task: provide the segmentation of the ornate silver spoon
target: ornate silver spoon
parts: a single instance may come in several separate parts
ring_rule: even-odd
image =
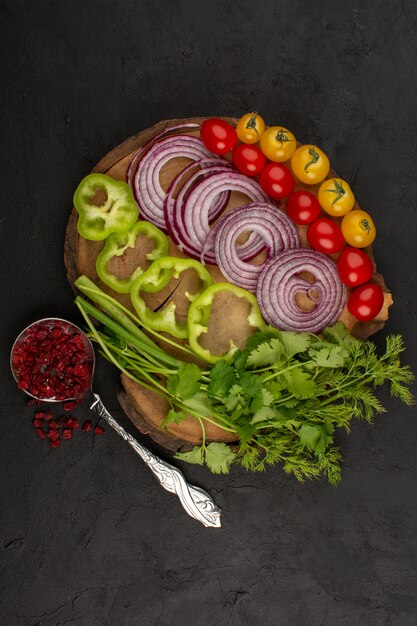
[[[132,436],[112,417],[103,404],[98,394],[93,392],[92,385],[95,362],[94,350],[91,342],[85,333],[77,326],[69,321],[58,318],[46,318],[37,321],[25,328],[16,339],[11,349],[10,362],[12,373],[16,381],[19,382],[19,374],[16,370],[14,356],[17,348],[25,339],[30,331],[35,325],[59,323],[61,327],[75,330],[84,339],[85,353],[91,362],[91,375],[89,383],[90,407],[114,429],[131,447],[142,459],[151,470],[159,481],[162,487],[168,491],[176,494],[187,513],[207,527],[221,527],[221,509],[217,507],[207,492],[200,488],[187,483],[181,471],[152,453]],[[53,397],[44,398],[35,396],[23,389],[29,396],[38,400],[50,402],[60,402],[76,399],[74,398],[57,399]]]

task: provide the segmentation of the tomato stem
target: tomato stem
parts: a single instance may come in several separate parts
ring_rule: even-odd
[[[314,146],[312,146],[308,151],[312,158],[305,166],[304,169],[308,174],[308,168],[313,164],[317,163],[320,157],[319,153],[315,150]]]
[[[343,184],[336,180],[334,181],[335,185],[335,189],[326,189],[325,192],[333,193],[337,195],[333,201],[332,200],[331,206],[333,206],[346,192],[342,185]]]
[[[253,129],[256,133],[259,138],[259,133],[257,129],[256,124],[257,112],[252,112],[250,118],[247,123],[246,126],[247,129]]]
[[[281,146],[279,147],[282,147],[283,143],[294,141],[288,137],[285,130],[281,128],[280,128],[277,133],[276,138],[277,141],[280,142]]]

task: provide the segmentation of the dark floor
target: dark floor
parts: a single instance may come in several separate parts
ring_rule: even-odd
[[[120,0],[85,2],[3,0],[1,4],[1,170],[0,249],[2,426],[0,430],[1,496],[0,622],[2,626],[211,626],[371,626],[375,625],[414,626],[417,622],[417,491],[416,412],[384,397],[388,411],[373,427],[359,423],[340,442],[345,460],[342,484],[336,491],[323,481],[301,485],[277,468],[256,476],[235,467],[229,477],[210,475],[204,468],[185,466],[187,479],[209,490],[224,511],[222,528],[207,530],[186,516],[175,498],[159,488],[153,477],[117,435],[109,432],[101,438],[81,437],[55,451],[36,439],[31,426],[32,410],[25,407],[8,371],[8,354],[13,337],[26,324],[47,314],[79,320],[62,261],[64,232],[74,187],[102,155],[128,136],[164,118],[200,115],[237,115],[255,108],[271,123],[279,119],[302,140],[317,143],[330,155],[334,167],[344,178],[354,178],[354,189],[361,204],[373,214],[379,230],[374,253],[396,300],[388,325],[376,341],[381,342],[387,331],[403,333],[407,346],[406,362],[416,365],[417,114],[417,7],[412,0],[302,2],[298,0],[213,2]],[[118,375],[110,366],[99,363],[95,387],[118,419],[129,425],[117,403]]]

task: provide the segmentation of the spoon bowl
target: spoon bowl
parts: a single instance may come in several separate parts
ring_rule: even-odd
[[[43,318],[32,323],[22,330],[13,343],[10,354],[10,366],[14,379],[18,385],[20,380],[18,369],[16,363],[18,349],[35,330],[58,328],[65,333],[70,334],[70,333],[80,335],[83,341],[83,349],[85,360],[89,363],[90,375],[89,383],[87,389],[91,389],[95,366],[95,355],[92,343],[83,330],[73,323],[62,318],[57,318]],[[32,398],[41,401],[56,403],[72,400],[79,401],[81,397],[69,396],[64,398],[60,398],[35,395],[25,388],[19,387],[25,393]]]

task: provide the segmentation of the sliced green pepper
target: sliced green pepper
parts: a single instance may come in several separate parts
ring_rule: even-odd
[[[80,235],[89,240],[100,241],[106,238],[112,232],[123,232],[131,228],[138,218],[139,210],[129,185],[123,182],[115,180],[103,174],[96,173],[86,176],[79,184],[74,195],[74,206],[79,214],[77,228]],[[105,199],[99,207],[93,201],[98,191],[105,195]]]
[[[188,318],[189,345],[196,354],[208,362],[213,363],[222,358],[226,359],[232,356],[237,349],[237,347],[231,339],[229,351],[221,355],[215,355],[208,350],[202,347],[198,340],[201,335],[208,332],[208,321],[210,318],[212,304],[216,295],[220,292],[225,291],[229,291],[239,298],[243,298],[248,301],[251,306],[250,312],[247,318],[249,325],[263,331],[266,325],[262,317],[255,295],[241,288],[229,283],[216,283],[206,289],[199,297],[194,300],[189,309]]]
[[[103,248],[97,257],[96,262],[96,266],[97,274],[103,282],[119,293],[129,293],[132,285],[136,278],[145,271],[140,265],[125,279],[119,279],[108,270],[108,264],[113,257],[118,256],[122,256],[128,248],[134,248],[137,239],[140,234],[143,234],[153,241],[155,245],[152,251],[147,254],[145,258],[152,261],[167,255],[168,251],[168,240],[164,233],[151,223],[143,221],[138,221],[128,231],[121,233],[113,233],[109,235]]]
[[[156,312],[151,311],[146,305],[141,296],[141,291],[155,293],[164,289],[172,278],[178,278],[183,271],[190,269],[194,269],[203,284],[200,290],[193,294],[186,292],[185,296],[191,302],[213,283],[213,279],[205,267],[196,260],[188,259],[182,259],[166,256],[154,261],[149,268],[134,281],[131,290],[131,300],[136,311],[143,322],[155,330],[165,331],[178,338],[188,338],[188,323],[177,321],[175,315],[176,304],[172,302]]]

